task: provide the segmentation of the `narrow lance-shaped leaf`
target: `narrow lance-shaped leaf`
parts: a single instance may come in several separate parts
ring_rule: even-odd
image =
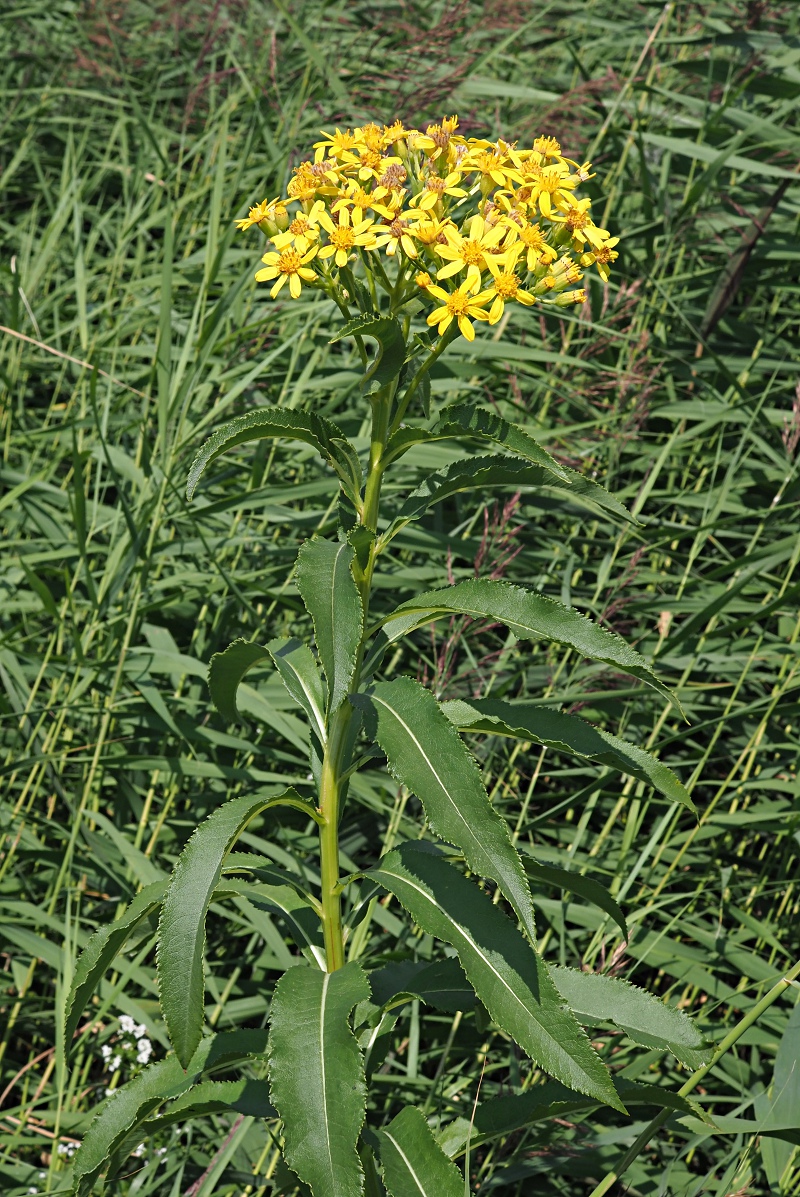
[[[301,547],[297,563],[297,585],[306,608],[312,616],[318,652],[328,681],[330,714],[335,711],[349,691],[355,670],[358,650],[363,632],[363,605],[351,569],[356,550],[349,544],[329,541],[315,536]]]
[[[491,1016],[541,1068],[573,1090],[586,1093],[611,1106],[624,1111],[607,1070],[569,1010],[565,1007],[542,959],[498,907],[479,888],[434,853],[408,843],[389,853],[368,875],[394,894],[424,931],[454,946],[470,982]]]
[[[585,899],[594,904],[611,916],[619,927],[625,940],[629,938],[626,920],[618,904],[606,888],[593,878],[574,872],[548,865],[542,864],[523,853],[523,862],[528,876],[535,880],[558,887]]]
[[[325,741],[326,735],[325,723],[326,693],[325,683],[313,654],[309,648],[297,639],[276,639],[271,641],[267,647],[285,686],[289,693],[305,710],[313,730],[322,745]]]
[[[204,951],[206,914],[219,880],[226,855],[249,822],[264,810],[279,804],[294,805],[316,818],[315,810],[290,788],[267,795],[238,797],[226,803],[199,825],[182,852],[174,869],[164,902],[159,925],[158,979],[161,1007],[171,1041],[181,1063],[186,1067],[201,1039],[204,1011]]]
[[[598,626],[590,618],[552,598],[504,581],[485,579],[463,581],[445,589],[425,593],[405,602],[381,622],[390,641],[430,621],[455,612],[479,619],[489,619],[503,623],[520,639],[545,639],[570,646],[583,656],[615,667],[640,679],[667,697],[680,709],[676,699],[655,674],[642,656],[617,635]]]
[[[69,1054],[76,1028],[88,1001],[103,975],[127,940],[141,922],[156,911],[162,903],[167,882],[159,881],[147,886],[134,898],[120,917],[113,922],[97,929],[89,939],[77,961],[70,991],[66,1002],[65,1025],[65,1046]]]
[[[433,506],[458,493],[473,492],[480,494],[490,488],[506,487],[515,489],[530,488],[552,492],[601,514],[605,513],[628,522],[635,522],[625,507],[599,484],[570,470],[564,470],[568,477],[562,478],[541,466],[503,456],[485,456],[463,461],[456,461],[430,475],[411,492],[381,537],[381,543],[385,544],[409,523],[420,518]]]
[[[494,412],[468,404],[456,404],[443,410],[436,426],[432,430],[412,429],[400,429],[390,440],[387,446],[386,456],[388,460],[394,459],[416,444],[446,439],[461,439],[473,437],[501,444],[510,451],[542,467],[555,476],[567,482],[568,472],[525,430],[505,420]]]
[[[463,731],[478,732],[524,739],[563,752],[577,755],[631,775],[651,785],[671,801],[681,804],[696,813],[691,797],[671,769],[646,750],[630,744],[576,716],[529,703],[513,703],[492,699],[455,700],[442,704],[442,709],[454,725]]]
[[[351,962],[332,973],[301,967],[290,968],[278,981],[271,1004],[269,1050],[271,1096],[283,1122],[286,1160],[299,1177],[310,1186],[315,1197],[361,1197],[363,1190],[363,1170],[355,1147],[365,1116],[366,1087],[360,1050],[348,1021],[353,1006],[369,997],[369,983],[359,963]]]
[[[255,665],[269,657],[268,649],[239,637],[220,653],[213,654],[209,662],[208,681],[210,693],[215,706],[226,722],[234,722],[241,719],[236,700],[238,687],[248,670]]]
[[[458,1169],[444,1153],[434,1137],[423,1112],[416,1107],[407,1106],[378,1134],[385,1186],[392,1197],[464,1197],[464,1178]]]
[[[682,1011],[667,1004],[655,996],[623,979],[561,967],[551,970],[557,988],[578,1019],[589,1023],[610,1022],[619,1027],[635,1042],[642,1046],[668,1050],[687,1067],[696,1069],[708,1058],[709,1050],[702,1036],[691,1019]]]
[[[230,421],[216,430],[203,445],[192,463],[187,482],[187,499],[191,500],[201,476],[209,464],[222,454],[242,443],[267,438],[284,438],[300,441],[315,448],[336,472],[346,493],[358,504],[361,484],[361,469],[356,450],[333,422],[315,414],[276,407],[268,407],[249,412]]]
[[[375,685],[367,695],[354,695],[352,701],[372,715],[373,728],[367,721],[367,732],[375,737],[385,753],[391,774],[422,801],[431,829],[443,839],[460,847],[471,870],[495,881],[516,912],[531,940],[535,938],[535,918],[529,887],[520,858],[511,841],[507,825],[491,805],[477,763],[431,693],[416,681],[406,677]]]

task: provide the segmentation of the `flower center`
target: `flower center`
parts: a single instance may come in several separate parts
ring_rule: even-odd
[[[398,239],[401,237],[408,226],[408,222],[400,219],[396,219],[389,226],[393,236]]]
[[[593,251],[597,262],[604,263],[613,262],[618,256],[617,252],[606,245],[604,245]]]
[[[426,189],[440,196],[444,192],[446,185],[446,180],[438,176],[429,176],[426,182]]]
[[[463,243],[461,253],[462,259],[466,265],[478,265],[483,258],[484,250],[480,242],[473,240],[468,240]]]
[[[574,207],[568,214],[566,220],[567,226],[574,230],[580,230],[590,223],[590,219],[586,213]]]
[[[369,149],[360,155],[360,165],[369,169],[374,170],[379,167],[381,160],[381,154],[376,150]]]
[[[289,224],[289,230],[293,235],[297,236],[306,234],[310,228],[308,221],[303,216],[298,216]]]
[[[507,272],[502,272],[494,279],[494,287],[495,293],[503,299],[514,298],[519,290],[519,280],[513,273]]]
[[[390,163],[379,180],[379,184],[389,190],[399,189],[407,177],[407,173],[404,167],[399,163]]]
[[[519,236],[522,241],[527,247],[537,249],[543,249],[545,244],[543,236],[537,224],[533,226],[527,226],[521,229]]]
[[[355,234],[352,226],[338,226],[330,235],[330,242],[338,249],[348,249],[352,248],[355,242]]]
[[[277,264],[277,268],[280,273],[288,275],[296,273],[300,268],[302,263],[300,254],[295,249],[287,249],[281,253]]]
[[[469,297],[461,292],[457,291],[449,296],[446,302],[446,306],[451,315],[458,317],[465,315],[467,313],[469,305]]]

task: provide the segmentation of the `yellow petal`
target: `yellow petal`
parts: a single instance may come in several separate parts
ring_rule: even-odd
[[[289,283],[289,287],[291,296],[296,299],[300,296],[302,287],[301,278],[295,273],[290,276]]]
[[[428,292],[432,294],[446,304],[449,298],[449,293],[444,289],[434,284],[430,284],[427,288]]]
[[[255,275],[255,280],[259,282],[265,281],[269,281],[275,278],[278,273],[277,269],[273,267],[270,267],[265,269],[257,271]]]
[[[276,297],[286,281],[287,276],[285,274],[281,274],[272,288],[270,294],[273,299]]]
[[[458,326],[463,336],[469,341],[474,341],[475,337],[475,333],[474,328],[466,316],[460,316],[458,319]]]

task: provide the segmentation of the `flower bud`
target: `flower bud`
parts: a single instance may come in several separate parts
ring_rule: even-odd
[[[562,307],[570,306],[574,304],[581,304],[585,303],[587,299],[586,290],[580,289],[562,293],[556,296],[555,302],[557,306]]]

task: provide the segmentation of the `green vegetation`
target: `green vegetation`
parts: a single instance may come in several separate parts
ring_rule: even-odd
[[[382,676],[416,678],[435,690],[477,754],[492,801],[527,859],[541,949],[569,1003],[576,967],[630,980],[690,1014],[721,1055],[686,1097],[678,1094],[702,1059],[669,1018],[659,1038],[599,993],[584,1021],[631,1117],[546,1080],[464,991],[431,934],[411,931],[399,903],[358,882],[345,890],[346,953],[381,967],[387,994],[409,991],[370,1045],[370,1117],[389,1183],[402,1192],[402,1146],[421,1134],[416,1105],[478,1192],[581,1194],[617,1170],[655,1113],[662,1126],[624,1174],[632,1194],[786,1194],[800,1192],[800,1010],[783,979],[800,958],[798,919],[798,521],[797,188],[800,13],[732,3],[658,6],[601,0],[580,4],[336,5],[21,5],[3,16],[1,325],[3,570],[0,574],[2,736],[0,1175],[4,1194],[66,1192],[72,1155],[105,1091],[139,1075],[131,1101],[151,1108],[150,1138],[121,1143],[107,1192],[142,1197],[292,1194],[296,1187],[277,1150],[280,1123],[264,1115],[264,1028],[277,975],[318,943],[282,874],[316,888],[316,828],[301,807],[266,807],[279,783],[310,797],[304,723],[273,670],[256,662],[237,698],[247,722],[225,722],[212,707],[205,679],[209,658],[240,634],[259,643],[311,633],[292,571],[300,541],[335,529],[335,486],[311,449],[265,440],[213,462],[189,506],[183,488],[194,453],[219,422],[266,403],[331,418],[366,452],[360,363],[331,302],[312,292],[273,303],[254,280],[260,234],[234,235],[232,219],[279,191],[319,128],[398,116],[417,124],[457,110],[470,135],[558,136],[567,152],[600,167],[588,190],[623,238],[609,289],[593,279],[589,305],[542,324],[534,307],[454,345],[433,371],[433,404],[474,399],[528,428],[558,460],[619,495],[642,522],[627,526],[557,492],[450,493],[446,506],[400,527],[374,578],[377,615],[418,594],[477,577],[529,584],[624,634],[679,697],[688,721],[656,690],[570,649],[511,637],[500,624],[454,615],[391,644]],[[196,825],[238,795],[265,808],[238,846],[261,855],[271,900],[255,904],[236,880],[208,914],[205,1022],[233,1038],[193,1110],[158,1007],[154,942],[162,886]],[[352,777],[341,827],[343,867],[373,865],[394,844],[423,835],[423,808],[376,763]],[[66,1008],[78,956],[95,928],[109,925],[136,895],[137,927],[84,1010]],[[384,496],[395,510],[425,476],[469,455],[447,442],[416,447],[394,466]],[[643,755],[623,761],[618,736],[655,753],[679,775],[700,815],[663,799],[671,780]],[[587,719],[585,763],[552,745],[567,734],[553,709]],[[174,1086],[175,1103],[160,1109],[149,1093],[148,1055]],[[395,852],[373,875],[401,898],[406,858]],[[223,1067],[236,1053],[255,1053],[244,1082]],[[347,1010],[364,996],[345,971],[339,1001]],[[441,1193],[454,1187],[454,1168],[442,1159]]]

